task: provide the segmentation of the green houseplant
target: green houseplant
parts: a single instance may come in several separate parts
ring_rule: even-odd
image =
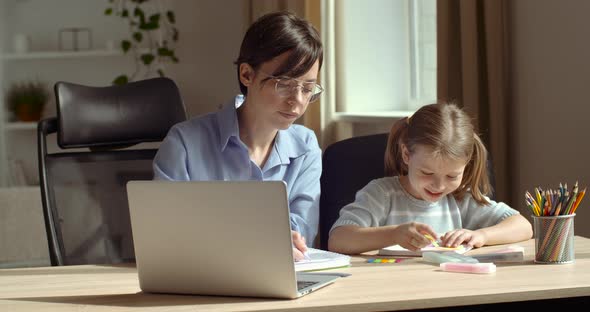
[[[175,46],[179,38],[179,34],[178,30],[175,26],[175,15],[173,11],[166,9],[164,5],[159,1],[141,0],[109,0],[109,7],[104,11],[105,15],[114,15],[123,18],[128,22],[129,28],[129,38],[121,39],[120,46],[124,53],[131,53],[135,61],[135,70],[131,75],[123,74],[118,76],[114,79],[113,84],[123,84],[141,77],[148,77],[156,75],[161,76],[165,76],[164,69],[164,63],[178,63],[179,59],[175,54]]]
[[[5,99],[9,110],[17,120],[26,122],[39,120],[50,95],[50,93],[44,83],[37,81],[24,81],[13,83],[6,92]]]

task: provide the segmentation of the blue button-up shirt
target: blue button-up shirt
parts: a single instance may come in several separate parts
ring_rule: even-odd
[[[180,181],[203,180],[282,180],[286,182],[289,202],[291,228],[304,236],[308,245],[312,246],[317,234],[319,215],[320,180],[322,168],[321,150],[314,132],[303,126],[294,124],[285,130],[279,130],[267,160],[262,169],[250,159],[247,146],[240,140],[236,108],[242,104],[243,98],[238,96],[219,111],[194,118],[173,126],[161,145],[153,162],[154,178],[159,179]]]

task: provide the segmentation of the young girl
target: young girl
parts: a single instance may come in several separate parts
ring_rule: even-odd
[[[484,195],[490,193],[491,188],[486,168],[487,152],[475,131],[468,116],[455,105],[442,103],[423,106],[413,116],[402,119],[395,123],[390,132],[385,158],[386,177],[373,180],[356,194],[356,201],[342,208],[340,216],[331,229],[329,240],[329,249],[341,253],[356,254],[397,244],[410,250],[417,250],[431,243],[426,235],[441,239],[443,246],[455,247],[464,243],[476,247],[487,245],[511,243],[532,238],[532,226],[519,212],[500,202],[494,202]]]
[[[319,34],[309,22],[289,12],[276,12],[263,15],[249,27],[243,39],[238,57],[236,61],[238,82],[242,94],[234,97],[219,111],[196,117],[174,126],[160,146],[153,165],[155,179],[183,181],[200,180],[282,180],[287,182],[291,223],[294,246],[293,253],[296,260],[302,259],[307,248],[306,244],[312,245],[316,237],[319,217],[320,178],[321,172],[321,151],[314,131],[293,123],[304,114],[309,104],[317,100],[324,89],[317,82],[323,58],[323,50]]]

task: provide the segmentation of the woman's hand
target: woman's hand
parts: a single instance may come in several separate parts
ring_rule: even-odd
[[[305,238],[298,232],[294,231],[290,231],[292,232],[293,250],[293,257],[295,261],[299,261],[305,259],[305,254],[303,253],[307,252],[307,247],[305,242]]]

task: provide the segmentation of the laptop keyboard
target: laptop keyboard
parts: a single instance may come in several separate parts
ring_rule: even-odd
[[[300,290],[307,287],[315,284],[319,282],[309,281],[297,281],[297,286],[298,290]]]

